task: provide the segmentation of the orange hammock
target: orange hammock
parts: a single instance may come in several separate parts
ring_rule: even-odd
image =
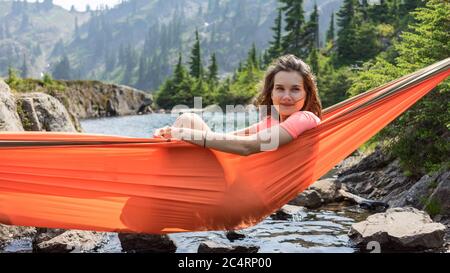
[[[203,148],[181,141],[169,141],[154,139],[73,133],[37,132],[0,132],[0,223],[12,225],[122,232],[137,232],[159,234],[177,232],[240,229],[256,224],[288,202],[322,176],[450,75],[450,57],[440,62],[344,101],[325,110],[322,122],[319,126],[304,133],[292,142],[275,150],[251,155],[246,157]]]

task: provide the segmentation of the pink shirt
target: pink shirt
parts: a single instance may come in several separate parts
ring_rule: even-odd
[[[313,128],[320,124],[321,120],[313,113],[309,111],[299,111],[290,115],[287,119],[280,123],[280,127],[284,128],[295,140],[298,136],[305,131]],[[269,128],[279,123],[279,121],[269,116],[268,116],[253,126],[256,126],[256,132]]]

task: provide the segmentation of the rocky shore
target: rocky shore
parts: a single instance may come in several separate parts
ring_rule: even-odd
[[[373,153],[361,154],[357,151],[338,164],[330,176],[324,177],[269,217],[275,221],[287,221],[305,214],[304,210],[319,210],[324,207],[336,204],[340,206],[357,206],[367,211],[368,216],[351,225],[348,231],[351,245],[363,251],[417,251],[450,252],[450,181],[450,172],[447,168],[418,178],[404,176],[397,159],[388,157],[377,147]],[[115,86],[103,87],[92,85],[86,98],[83,86],[75,84],[58,96],[35,92],[16,94],[0,79],[0,131],[13,131],[36,130],[71,132],[80,131],[79,118],[134,114],[150,112],[151,98],[127,87]],[[124,252],[176,252],[177,246],[170,236],[143,234],[120,234],[101,232],[11,226],[0,224],[0,252],[9,252],[4,248],[11,244],[24,242],[30,245],[24,248],[35,252],[95,252],[113,239],[117,239],[118,248]],[[199,244],[197,252],[246,252],[252,253],[260,251],[259,245],[245,245],[239,242],[247,237],[244,230],[224,232],[229,243],[219,243],[209,240],[204,240]]]
[[[152,95],[130,87],[112,84],[107,84],[95,81],[62,81],[64,88],[62,91],[56,91],[37,85],[26,92],[14,92],[4,81],[0,79],[0,131],[38,131],[83,132],[78,119],[98,118],[102,117],[119,116],[152,113],[153,111],[151,107],[153,100]]]

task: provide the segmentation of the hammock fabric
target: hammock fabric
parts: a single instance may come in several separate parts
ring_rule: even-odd
[[[182,141],[87,134],[45,132],[0,132],[0,223],[12,225],[104,231],[149,233],[158,234],[177,232],[241,229],[256,224],[288,202],[322,176],[450,75],[450,57],[440,62],[344,101],[325,110],[321,125],[305,132],[292,142],[276,150],[254,154],[246,157],[203,148]]]

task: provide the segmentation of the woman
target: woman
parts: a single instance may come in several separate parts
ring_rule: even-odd
[[[314,77],[308,65],[294,55],[289,54],[280,57],[271,64],[267,70],[262,90],[257,102],[258,105],[267,107],[267,116],[259,122],[247,128],[229,133],[217,133],[212,131],[199,115],[189,113],[181,114],[171,127],[166,127],[155,130],[154,137],[175,138],[183,140],[203,147],[246,156],[266,150],[264,146],[276,139],[276,148],[292,141],[305,131],[315,127],[320,123],[322,109]]]

